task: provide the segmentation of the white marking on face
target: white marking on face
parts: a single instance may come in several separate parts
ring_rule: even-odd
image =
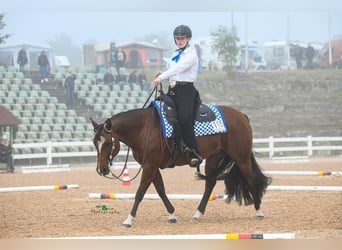
[[[99,139],[101,139],[99,143],[99,152],[101,152],[102,147],[105,141],[105,139],[102,135],[101,138]]]

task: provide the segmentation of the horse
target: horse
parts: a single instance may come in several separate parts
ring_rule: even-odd
[[[167,223],[176,223],[175,209],[168,198],[165,189],[161,171],[172,155],[172,150],[170,146],[171,139],[163,137],[161,130],[161,123],[156,107],[150,106],[146,108],[128,110],[114,115],[101,124],[90,118],[94,131],[93,142],[97,152],[97,163],[96,170],[99,175],[106,177],[111,173],[110,166],[113,159],[120,152],[120,142],[126,144],[132,151],[133,157],[141,166],[142,171],[139,185],[136,192],[133,206],[126,220],[122,222],[121,227],[130,228],[137,213],[138,207],[151,183],[152,182],[168,213]],[[205,180],[205,190],[195,213],[192,218],[193,221],[199,221],[201,215],[203,215],[214,187],[219,180],[223,180],[225,184],[226,203],[233,200],[241,204],[249,205],[254,204],[257,218],[262,219],[264,216],[261,210],[261,200],[268,186],[271,182],[271,178],[265,175],[256,160],[252,147],[253,142],[251,125],[248,117],[239,110],[226,106],[218,106],[224,116],[227,124],[229,123],[229,132],[212,135],[196,137],[201,155],[205,159],[204,174],[199,173],[197,178]],[[181,153],[176,159],[173,166],[182,166],[188,163],[186,155]]]

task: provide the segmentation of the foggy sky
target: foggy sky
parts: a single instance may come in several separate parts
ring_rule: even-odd
[[[256,40],[262,45],[265,41],[278,40],[286,40],[289,34],[291,40],[298,40],[304,43],[311,41],[324,42],[337,35],[342,35],[342,5],[336,0],[286,0],[264,0],[252,1],[242,0],[238,1],[216,0],[203,1],[175,0],[170,1],[152,0],[98,0],[68,1],[64,0],[54,1],[33,0],[27,1],[9,0],[1,4],[0,12],[5,13],[5,20],[6,26],[3,32],[13,34],[7,43],[24,42],[36,44],[43,44],[48,40],[55,40],[56,36],[64,33],[71,37],[74,44],[80,46],[90,40],[101,42],[115,41],[120,42],[129,42],[150,33],[171,35],[174,27],[180,24],[186,24],[191,27],[195,38],[208,36],[221,25],[231,27],[232,21],[236,27],[240,38],[247,34],[250,40]],[[330,19],[331,34],[329,32],[329,15]]]

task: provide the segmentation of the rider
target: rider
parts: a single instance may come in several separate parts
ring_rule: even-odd
[[[186,152],[190,160],[190,167],[198,167],[203,160],[199,152],[197,143],[194,132],[195,105],[197,100],[199,99],[199,94],[194,85],[197,76],[198,62],[198,57],[195,48],[190,45],[190,41],[192,37],[192,31],[187,25],[179,25],[174,30],[173,35],[174,41],[178,48],[174,53],[172,59],[171,67],[164,72],[158,72],[153,82],[154,87],[158,86],[162,80],[169,79],[169,93],[175,103],[178,115],[178,119],[181,135],[183,140],[186,145],[184,152]]]

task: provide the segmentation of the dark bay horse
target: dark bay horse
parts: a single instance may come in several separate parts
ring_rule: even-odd
[[[173,223],[177,221],[174,208],[166,194],[160,169],[170,158],[171,152],[169,144],[171,140],[163,138],[160,121],[155,107],[151,107],[144,109],[135,109],[120,113],[115,115],[100,125],[91,118],[95,133],[93,141],[97,151],[97,172],[104,177],[110,173],[110,163],[120,150],[120,141],[131,148],[134,158],[142,166],[142,174],[139,186],[135,196],[134,204],[127,219],[123,222],[122,227],[130,228],[136,215],[138,207],[151,183],[154,185],[169,214],[168,223]],[[229,126],[229,132],[214,135],[197,137],[200,152],[205,160],[205,174],[200,176],[205,182],[205,191],[197,209],[192,219],[197,221],[204,212],[209,199],[217,180],[223,180],[226,186],[227,202],[234,200],[241,204],[249,205],[254,204],[258,218],[264,218],[260,208],[262,197],[272,179],[263,174],[252,152],[252,130],[248,118],[238,110],[225,106],[219,106]],[[187,157],[183,154],[178,156],[175,166],[187,165]]]

